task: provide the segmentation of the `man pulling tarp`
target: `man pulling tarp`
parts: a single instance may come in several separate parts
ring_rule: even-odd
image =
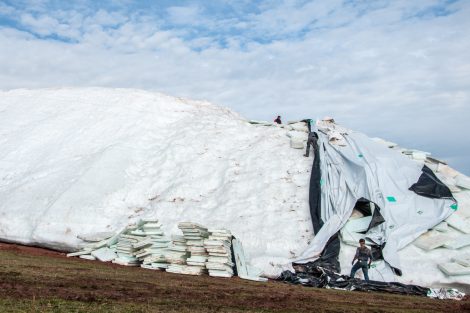
[[[370,267],[372,260],[371,250],[365,246],[365,240],[361,238],[359,241],[360,247],[357,248],[356,253],[352,262],[353,267],[352,267],[350,275],[351,278],[354,278],[357,270],[362,269],[363,274],[366,281],[369,281],[368,270]],[[357,260],[356,264],[354,261]]]

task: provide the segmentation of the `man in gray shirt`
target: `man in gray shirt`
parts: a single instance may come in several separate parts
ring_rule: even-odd
[[[365,242],[364,238],[359,240],[360,247],[357,248],[355,256],[352,262],[353,266],[351,270],[350,277],[354,278],[355,274],[358,269],[362,269],[364,276],[365,280],[368,281],[369,279],[368,274],[368,270],[372,261],[372,259],[371,250],[365,246]],[[357,260],[358,260],[355,264],[353,263]]]

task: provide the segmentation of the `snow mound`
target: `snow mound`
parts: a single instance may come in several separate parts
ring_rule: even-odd
[[[198,222],[209,227],[230,229],[243,243],[251,264],[270,273],[274,264],[288,263],[289,258],[300,254],[313,236],[308,206],[308,194],[311,160],[303,157],[304,151],[289,148],[288,129],[277,127],[261,127],[253,125],[228,109],[200,101],[192,101],[139,90],[92,88],[70,89],[14,90],[0,93],[0,240],[42,246],[65,251],[76,250],[83,242],[77,237],[99,232],[117,232],[129,223],[144,217],[154,217],[160,220],[166,233],[178,233],[177,224],[182,221]]]
[[[69,251],[76,251],[88,240],[93,241],[119,232],[127,225],[143,218],[159,219],[166,234],[179,234],[178,223],[188,220],[208,227],[229,229],[243,244],[247,258],[267,276],[278,274],[282,266],[301,255],[313,237],[308,201],[309,185],[312,158],[304,158],[304,149],[291,149],[291,139],[303,145],[307,137],[303,124],[279,125],[266,122],[248,121],[228,109],[202,101],[192,101],[139,90],[95,88],[53,89],[0,91],[0,236],[0,240]],[[470,283],[470,275],[446,277],[438,268],[439,264],[462,258],[470,251],[470,245],[453,251],[440,247],[427,252],[412,243],[399,252],[404,275],[393,279],[401,282],[434,286],[445,283]],[[449,220],[449,231],[441,226],[435,229],[459,240],[470,222],[470,180],[440,161],[433,162],[428,154],[413,150],[400,149],[396,144],[377,139],[388,147],[426,164],[450,187],[460,204],[455,216],[460,223]],[[343,273],[348,274],[355,248],[343,243],[340,255]]]

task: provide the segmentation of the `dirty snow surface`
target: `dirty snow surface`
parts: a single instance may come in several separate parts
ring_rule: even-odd
[[[155,218],[161,221],[166,234],[178,234],[177,223],[185,221],[197,222],[211,228],[227,228],[241,240],[250,263],[264,271],[267,277],[280,272],[280,267],[301,254],[313,237],[308,202],[308,192],[312,158],[304,158],[304,149],[294,149],[307,139],[305,127],[300,124],[278,126],[261,123],[254,125],[228,109],[205,102],[187,100],[139,90],[94,88],[68,89],[16,90],[0,92],[0,234],[0,240],[75,252],[83,243],[81,238],[94,234],[118,232],[128,224],[143,218]],[[448,262],[457,255],[470,252],[470,247],[453,251],[441,248],[426,252],[412,244],[399,252],[405,276],[395,277],[397,281],[431,286],[443,283],[470,283],[469,275],[446,277],[437,267],[438,263]],[[455,194],[459,204],[459,214],[470,223],[470,191],[463,189]],[[345,274],[349,273],[354,247],[342,244],[340,259]],[[450,177],[461,177],[451,171]]]
[[[62,250],[75,250],[81,242],[76,235],[107,231],[117,231],[129,223],[143,217],[156,217],[162,222],[166,233],[178,233],[177,224],[183,221],[197,222],[209,227],[228,228],[241,240],[252,264],[269,271],[273,264],[286,263],[289,258],[302,252],[313,233],[308,206],[308,189],[312,159],[303,158],[304,151],[290,148],[286,129],[278,127],[253,126],[233,111],[205,102],[191,101],[143,91],[133,90],[92,88],[87,89],[14,90],[0,93],[0,240],[31,244]]]

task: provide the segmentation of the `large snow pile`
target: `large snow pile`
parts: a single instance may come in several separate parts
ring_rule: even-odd
[[[177,224],[184,221],[197,222],[207,226],[230,229],[242,242],[252,264],[269,272],[272,263],[286,263],[290,257],[300,254],[313,234],[308,207],[308,194],[311,160],[303,157],[303,151],[289,148],[289,139],[284,128],[254,126],[230,110],[204,102],[184,100],[156,93],[134,90],[92,88],[87,89],[14,90],[0,93],[0,211],[0,239],[20,243],[38,245],[60,250],[75,250],[81,242],[76,235],[105,231],[117,231],[141,217],[155,217],[163,223],[165,233],[178,233]]]
[[[304,158],[302,146],[307,137],[305,124],[266,127],[262,124],[252,124],[230,110],[206,102],[186,100],[138,90],[88,88],[80,89],[16,90],[0,93],[0,240],[37,245],[67,251],[76,250],[83,242],[77,237],[100,232],[118,232],[131,222],[144,218],[155,218],[161,222],[165,233],[178,233],[178,222],[190,221],[213,227],[229,229],[242,242],[251,265],[258,267],[268,276],[280,272],[280,267],[301,254],[313,238],[308,202],[309,183],[312,158]],[[470,275],[447,277],[438,269],[437,264],[448,262],[454,257],[470,251],[470,246],[459,250],[437,249],[427,252],[413,244],[400,251],[404,277],[396,277],[397,281],[431,286],[441,283],[470,283]],[[451,188],[459,203],[458,216],[470,223],[470,186],[464,187],[467,178],[441,163],[435,170]],[[340,256],[344,274],[349,272],[354,247],[343,244]],[[416,162],[423,162],[427,158],[416,151]]]

